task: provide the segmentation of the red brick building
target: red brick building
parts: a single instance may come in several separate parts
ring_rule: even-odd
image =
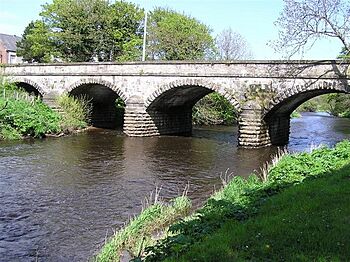
[[[6,63],[10,64],[17,63],[22,63],[22,58],[17,56],[16,53],[17,48],[16,43],[21,40],[21,38],[15,35],[11,35],[3,34],[0,33],[0,64],[4,64]]]

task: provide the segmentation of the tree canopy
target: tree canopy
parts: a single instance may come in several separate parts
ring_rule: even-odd
[[[52,2],[44,4],[40,13],[41,19],[30,23],[27,27],[18,46],[19,55],[23,56],[24,61],[33,62],[50,62],[54,60],[66,62],[116,61],[141,60],[142,40],[144,25],[144,10],[132,3],[117,1],[111,3],[107,0],[52,0]],[[206,25],[192,17],[169,9],[157,8],[150,13],[147,38],[147,58],[154,60],[193,60],[216,59],[232,60],[246,58],[250,58],[246,42],[240,34],[229,30],[222,32],[218,37],[216,43],[211,34],[211,29]]]
[[[113,5],[106,0],[54,0],[49,4],[45,4],[40,15],[42,19],[29,26],[28,30],[24,32],[23,39],[19,46],[27,55],[23,56],[25,61],[34,62],[47,62],[48,56],[43,60],[34,55],[37,43],[33,40],[40,39],[39,43],[46,44],[49,49],[54,50],[55,56],[61,60],[69,62],[130,60],[135,59],[140,56],[140,47],[142,43],[142,34],[143,10],[131,3],[116,1]],[[44,30],[45,34],[41,34]]]
[[[349,1],[343,0],[284,0],[284,8],[278,19],[275,23],[280,29],[279,34],[279,39],[273,43],[276,50],[286,52],[290,56],[304,51],[305,48],[309,48],[318,40],[325,37],[337,39],[341,44],[346,55],[348,55],[350,51],[350,5]]]
[[[214,45],[214,41],[211,35],[211,31],[209,27],[192,17],[168,9],[158,8],[150,13],[150,21],[148,33],[148,47],[147,51],[149,59],[164,60],[204,60],[213,51]]]
[[[21,40],[17,44],[17,52],[18,56],[22,56],[24,61],[33,62],[40,62],[38,63],[46,62],[50,62],[54,56],[58,56],[58,54],[55,50],[54,46],[54,42],[52,40],[52,35],[49,30],[45,23],[39,20],[33,21],[29,23],[27,27],[25,28],[23,36]]]

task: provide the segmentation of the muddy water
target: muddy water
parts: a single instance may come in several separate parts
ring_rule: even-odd
[[[104,241],[105,237],[110,235],[132,215],[140,211],[142,199],[157,187],[161,187],[161,195],[165,198],[171,198],[181,193],[188,183],[190,186],[189,195],[197,206],[215,189],[221,186],[220,176],[227,171],[233,175],[245,176],[254,170],[258,170],[262,163],[269,159],[275,148],[252,150],[236,149],[237,129],[234,127],[195,128],[192,137],[161,137],[137,138],[125,137],[122,133],[115,131],[97,130],[82,134],[61,138],[19,142],[0,142],[0,261],[85,261],[95,253]],[[307,113],[301,118],[292,120],[289,149],[293,151],[307,150],[311,145],[324,144],[332,145],[341,140],[350,137],[350,121],[321,114]]]

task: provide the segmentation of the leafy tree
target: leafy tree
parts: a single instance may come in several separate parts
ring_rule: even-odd
[[[225,97],[215,92],[206,96],[197,102],[192,111],[192,115],[193,123],[197,125],[230,125],[236,122],[237,117],[237,113],[235,109],[229,102]]]
[[[347,94],[332,94],[328,95],[328,101],[330,108],[330,113],[333,115],[343,117],[350,117],[350,96]]]
[[[252,53],[249,47],[247,42],[243,36],[237,32],[234,31],[230,28],[228,28],[219,33],[216,38],[217,59],[222,60],[228,60],[249,59],[253,57]]]
[[[191,17],[181,14],[169,9],[157,8],[150,14],[150,23],[148,33],[148,55],[150,59],[163,60],[204,60],[213,49],[214,41],[211,35],[210,36],[211,31],[208,26]]]
[[[35,30],[29,29],[34,25],[30,25],[27,33],[22,42],[22,46],[25,47],[28,54],[28,60],[34,60],[40,62],[47,62],[47,59],[41,60],[37,60],[33,55],[35,47],[28,39],[40,39],[39,43],[51,43],[47,47],[46,53],[53,53],[62,60],[70,62],[99,61],[132,60],[140,56],[141,37],[140,28],[143,22],[143,10],[130,3],[120,1],[110,4],[108,0],[53,0],[52,3],[43,5],[43,9],[40,14],[42,18],[42,22],[34,27]]]
[[[56,52],[54,47],[54,43],[51,38],[51,34],[48,27],[42,21],[38,20],[37,21],[33,21],[29,23],[29,25],[25,28],[23,36],[21,40],[17,44],[17,54],[23,57],[23,60],[30,63],[35,62],[43,63],[41,62],[50,62],[54,57],[58,55],[58,52]]]
[[[51,30],[56,44],[56,47],[60,52],[66,61],[91,61],[97,54],[99,45],[104,36],[103,33],[103,28],[106,27],[106,21],[104,16],[107,11],[108,6],[108,2],[101,0],[94,0],[90,1],[86,0],[55,0],[50,4],[45,4],[41,13],[40,13],[45,23]]]
[[[110,48],[115,48],[112,53],[114,58],[113,60],[125,61],[129,60],[139,60],[141,57],[141,52],[143,32],[143,22],[144,14],[143,10],[142,10],[131,3],[117,1],[111,6],[111,10],[108,16],[110,20],[109,19],[110,36],[112,36]]]
[[[310,48],[319,39],[324,37],[337,39],[342,45],[345,53],[349,55],[350,49],[350,21],[349,17],[350,11],[350,5],[349,1],[343,0],[284,0],[285,5],[283,11],[278,19],[275,23],[280,29],[279,35],[279,39],[273,43],[273,45],[277,51],[286,51],[291,56],[299,52],[303,52],[304,48]]]

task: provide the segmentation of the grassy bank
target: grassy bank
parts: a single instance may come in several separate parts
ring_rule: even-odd
[[[122,255],[126,255],[132,257],[139,257],[143,256],[146,248],[156,243],[157,238],[162,237],[167,235],[167,229],[169,225],[175,222],[182,217],[187,216],[191,207],[191,203],[187,197],[183,196],[174,199],[169,205],[157,200],[154,203],[143,210],[140,215],[131,220],[125,227],[115,233],[115,234],[104,246],[100,252],[95,258],[95,261],[120,261]]]
[[[242,222],[233,219],[226,222],[213,234],[194,244],[188,251],[181,255],[167,259],[166,261],[347,261],[350,256],[350,207],[349,203],[350,197],[350,165],[334,171],[332,175],[302,182],[303,183],[287,189],[281,193],[266,200],[258,210],[258,214]]]
[[[8,140],[19,139],[27,137],[41,138],[48,134],[56,134],[64,132],[65,133],[86,127],[88,122],[88,103],[66,96],[63,96],[59,98],[58,102],[62,109],[62,115],[54,111],[42,102],[40,98],[30,95],[25,91],[15,86],[15,85],[4,82],[0,86],[0,140]]]
[[[262,179],[253,175],[245,180],[237,176],[221,190],[210,198],[205,205],[191,216],[186,218],[170,227],[171,236],[158,241],[156,245],[148,248],[142,258],[146,261],[247,261],[284,261],[342,261],[349,257],[350,213],[349,201],[350,197],[350,143],[346,141],[338,144],[334,149],[324,148],[317,149],[310,153],[302,153],[284,156],[277,164],[271,166]]]

